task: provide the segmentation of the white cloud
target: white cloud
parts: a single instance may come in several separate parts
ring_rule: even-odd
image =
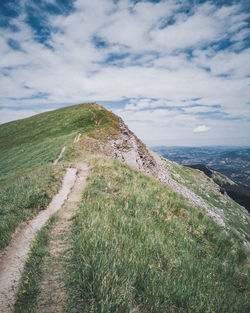
[[[210,130],[210,127],[209,127],[205,125],[202,125],[195,127],[193,130],[194,133],[202,133],[206,132]]]
[[[144,134],[157,136],[157,127],[153,132],[149,123],[160,126],[161,134],[168,132],[169,125],[179,125],[180,132],[173,126],[171,134],[180,138],[193,135],[193,125],[201,125],[208,121],[201,121],[196,112],[209,113],[214,110],[214,105],[220,106],[220,111],[231,118],[250,119],[249,101],[250,85],[249,49],[244,49],[244,42],[249,34],[249,29],[246,25],[247,14],[242,12],[239,5],[217,7],[210,2],[200,5],[193,6],[190,15],[179,11],[182,7],[181,2],[172,0],[155,3],[143,1],[135,4],[127,0],[116,2],[106,0],[78,0],[74,2],[75,9],[68,15],[48,16],[48,25],[51,29],[51,36],[48,42],[52,49],[36,41],[31,27],[25,23],[25,12],[17,18],[12,20],[12,24],[18,26],[19,31],[15,32],[8,29],[0,29],[0,105],[12,107],[19,105],[23,110],[23,115],[32,114],[33,110],[24,110],[33,104],[34,112],[44,104],[77,103],[85,101],[117,101],[127,98],[132,98],[120,113],[139,133],[141,128],[136,126],[137,121],[144,124]],[[7,43],[9,39],[17,40],[22,50],[13,50]],[[107,42],[105,47],[95,47],[93,37]],[[220,49],[220,40],[234,43],[233,49],[226,47]],[[44,99],[33,98],[38,93],[48,94]],[[3,111],[5,122],[11,116],[10,112]],[[238,132],[247,125],[233,122],[238,128]],[[114,55],[127,54],[123,59],[115,59]],[[193,98],[200,98],[199,102],[202,106],[193,106],[197,103]],[[217,125],[227,125],[224,121],[216,120]],[[109,63],[104,61],[111,55],[114,59]],[[175,21],[172,25],[166,25],[171,18]],[[183,107],[183,111],[178,111],[178,107]],[[17,113],[17,119],[22,113]]]
[[[232,32],[236,32],[242,25],[242,20],[246,15],[243,16],[238,13],[239,9],[237,5],[229,7],[222,7],[220,10],[210,3],[208,2],[196,7],[193,15],[189,16],[182,13],[175,15],[176,23],[172,25],[168,26],[163,29],[156,29],[151,32],[152,39],[154,40],[165,50],[181,49],[194,47],[203,47],[214,42],[217,42],[227,37]]]

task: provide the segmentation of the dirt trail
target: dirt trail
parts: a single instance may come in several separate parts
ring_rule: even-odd
[[[58,157],[53,163],[53,165],[57,165],[58,161],[62,158],[63,154],[66,149],[66,146],[64,146],[61,151]]]
[[[43,267],[43,277],[41,283],[41,291],[38,300],[38,304],[37,313],[59,313],[64,311],[66,300],[67,302],[67,293],[64,281],[68,274],[66,268],[68,255],[67,251],[69,247],[68,238],[72,223],[71,218],[75,213],[78,208],[78,204],[82,197],[82,192],[84,188],[88,171],[88,167],[84,164],[80,164],[77,166],[78,172],[76,181],[67,199],[59,212],[59,219],[51,234],[51,238],[48,255],[45,259]]]
[[[81,135],[81,133],[79,133],[74,139],[73,144],[78,143],[80,139]]]
[[[77,168],[68,168],[63,180],[62,186],[57,195],[56,194],[47,208],[41,212],[14,236],[10,244],[3,253],[0,258],[0,313],[8,313],[12,311],[15,296],[24,266],[26,258],[30,248],[30,245],[34,239],[36,232],[44,225],[51,215],[60,209],[70,192],[75,183]]]

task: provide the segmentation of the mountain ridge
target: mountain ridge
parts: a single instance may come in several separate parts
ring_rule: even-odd
[[[225,227],[225,215],[222,209],[211,203],[204,197],[204,193],[198,194],[193,190],[194,186],[191,189],[182,178],[178,172],[183,172],[183,168],[177,164],[161,157],[161,156],[147,148],[142,142],[127,126],[121,118],[110,112],[105,108],[95,103],[90,103],[87,110],[90,122],[86,132],[77,131],[74,135],[74,137],[81,135],[80,141],[73,146],[78,148],[78,154],[82,149],[91,153],[98,153],[112,158],[116,158],[141,171],[148,174],[166,184],[172,189],[180,194],[190,201],[194,205],[203,207],[211,218],[222,227]],[[200,177],[203,183],[209,185],[214,192],[222,198],[222,202],[228,201],[227,194],[225,197],[220,192],[220,187],[214,181],[208,180],[204,177]],[[29,121],[45,116],[53,114],[52,112],[64,112],[68,110],[76,110],[80,109],[82,105],[76,105],[67,107],[46,113],[46,112],[24,120]],[[42,133],[50,132],[47,126],[53,124],[53,117],[52,121],[47,124]],[[76,121],[73,125],[78,125],[83,119],[76,115]],[[61,129],[61,132],[66,133],[67,130],[59,124],[57,128]],[[20,121],[12,122],[6,124],[7,126],[13,123],[20,123]],[[69,154],[71,159],[73,154]],[[67,155],[68,151],[63,154]]]
[[[74,216],[59,240],[68,248],[69,253],[55,259],[55,250],[47,244],[48,240],[58,240],[56,231],[48,234],[45,227],[41,234],[46,233],[47,239],[36,241],[32,247],[30,256],[26,263],[14,312],[28,312],[40,305],[37,301],[44,291],[38,286],[46,284],[46,266],[44,259],[57,264],[66,270],[57,273],[64,282],[65,294],[71,295],[65,301],[68,312],[174,312],[235,312],[239,308],[241,312],[248,312],[247,281],[249,246],[249,213],[225,194],[221,194],[219,185],[199,171],[181,166],[164,158],[147,148],[125,124],[122,119],[95,103],[87,103],[48,112],[34,117],[0,126],[0,176],[1,194],[0,213],[3,217],[0,226],[2,251],[8,245],[15,230],[47,207],[53,197],[58,191],[67,168],[75,168],[82,163],[87,163],[90,168],[85,189]],[[39,255],[42,275],[36,273],[36,258],[32,258],[33,253]],[[59,216],[54,229],[64,220]],[[41,253],[43,247],[47,252]]]

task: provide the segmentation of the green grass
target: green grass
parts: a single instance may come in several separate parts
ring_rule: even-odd
[[[73,138],[79,133],[95,136],[98,131],[104,135],[108,132],[115,133],[119,126],[117,117],[110,112],[94,104],[82,104],[44,113],[25,119],[0,125],[0,253],[11,240],[11,236],[20,223],[30,218],[36,214],[39,209],[46,207],[54,195],[59,189],[63,175],[63,170],[53,167],[52,164],[59,154],[63,146],[67,146],[65,154],[61,161],[64,162],[71,162],[70,154]]]
[[[70,276],[68,283],[70,298],[67,312],[129,312],[137,308],[139,312],[237,312],[249,312],[247,272],[247,254],[240,243],[224,231],[205,215],[203,210],[192,206],[182,197],[155,180],[132,169],[118,161],[98,159],[92,161],[93,166],[84,194],[79,213],[75,216],[72,234],[72,253],[71,264],[69,268]]]
[[[191,189],[198,195],[210,206],[223,210],[225,216],[225,220],[227,225],[227,230],[232,236],[236,236],[239,241],[246,240],[244,241],[249,242],[250,238],[249,230],[250,228],[250,221],[249,214],[242,210],[239,204],[235,202],[230,198],[225,198],[220,192],[213,189],[212,185],[212,181],[202,173],[194,169],[172,163],[171,165],[174,170],[182,179],[178,179],[173,174],[173,178],[181,184]],[[167,163],[170,161],[166,161]]]
[[[35,240],[29,253],[27,258],[18,293],[17,293],[14,311],[16,313],[32,313],[36,312],[37,299],[40,289],[40,283],[42,275],[42,267],[43,261],[48,252],[48,245],[50,237],[50,234],[57,219],[57,215],[53,215],[43,228],[38,232]]]
[[[55,160],[63,146],[71,143],[74,137],[79,132],[84,133],[90,133],[97,129],[108,128],[118,129],[118,121],[115,115],[105,109],[101,109],[92,104],[82,104],[68,107],[36,115],[33,117],[0,125],[0,181],[6,179],[6,176],[11,174],[16,175],[30,169],[53,162]]]
[[[28,172],[26,174],[19,177],[15,180],[4,186],[0,190],[0,235],[1,233],[0,242],[0,251],[10,242],[12,234],[20,223],[34,216],[38,211],[47,207],[53,196],[59,189],[64,171],[62,168],[55,167],[51,165],[47,165]]]
[[[89,162],[92,168],[79,210],[75,217],[70,242],[71,248],[69,256],[68,274],[65,278],[69,294],[67,312],[156,312],[208,312],[212,313],[249,312],[249,297],[247,253],[242,244],[243,238],[248,239],[249,219],[242,217],[240,208],[232,201],[224,202],[201,175],[197,171],[169,163],[174,178],[182,184],[194,190],[210,205],[220,205],[232,230],[225,231],[208,218],[203,209],[191,206],[184,198],[159,182],[115,160],[92,157]],[[20,223],[29,219],[41,209],[45,208],[60,187],[65,167],[100,149],[98,140],[103,142],[116,136],[119,129],[119,119],[112,113],[94,104],[83,104],[45,113],[23,120],[0,125],[0,252],[10,241],[13,233]],[[35,312],[43,259],[47,252],[49,237],[53,220],[38,235],[25,268],[21,287],[15,308],[16,312]],[[61,149],[65,144],[67,148],[59,166],[53,166],[52,162],[56,159]],[[78,145],[72,145],[73,139],[81,131],[82,138]]]

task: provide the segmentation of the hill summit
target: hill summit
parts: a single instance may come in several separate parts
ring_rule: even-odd
[[[40,114],[29,118],[0,125],[0,213],[2,217],[0,225],[0,248],[2,252],[0,263],[7,255],[10,247],[25,227],[39,215],[53,207],[54,199],[63,189],[68,190],[57,212],[39,232],[26,259],[22,278],[17,286],[19,290],[13,303],[13,311],[20,312],[42,311],[47,312],[248,312],[249,306],[248,297],[249,213],[226,194],[221,193],[219,184],[198,170],[182,166],[163,158],[146,147],[118,116],[95,103],[88,103],[68,107]],[[72,185],[67,185],[67,176]],[[83,184],[87,176],[86,188]]]

